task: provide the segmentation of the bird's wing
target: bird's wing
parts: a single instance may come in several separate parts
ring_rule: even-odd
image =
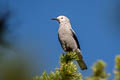
[[[80,46],[77,38],[75,32],[71,29],[70,29],[72,33],[72,35],[76,42],[79,49],[80,49]]]

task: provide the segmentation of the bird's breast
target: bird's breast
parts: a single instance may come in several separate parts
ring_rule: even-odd
[[[67,38],[68,40],[71,36],[71,33],[65,29],[59,29],[58,33],[60,41],[61,40],[66,41]]]
[[[67,35],[71,34],[71,32],[69,28],[68,29],[66,25],[65,27],[59,27],[58,33],[61,35]]]

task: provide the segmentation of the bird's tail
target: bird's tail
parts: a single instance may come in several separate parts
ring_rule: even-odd
[[[77,48],[76,52],[78,56],[79,60],[77,60],[78,65],[80,66],[81,70],[86,70],[87,68],[87,66],[84,61],[82,55],[81,51],[78,49]]]

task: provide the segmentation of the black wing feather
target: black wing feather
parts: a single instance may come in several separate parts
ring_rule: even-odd
[[[72,35],[76,42],[79,49],[81,49],[79,43],[79,42],[76,36],[74,31],[71,29],[70,29],[72,33]]]

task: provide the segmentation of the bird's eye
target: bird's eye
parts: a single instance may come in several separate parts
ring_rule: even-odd
[[[60,18],[63,19],[63,17]]]

